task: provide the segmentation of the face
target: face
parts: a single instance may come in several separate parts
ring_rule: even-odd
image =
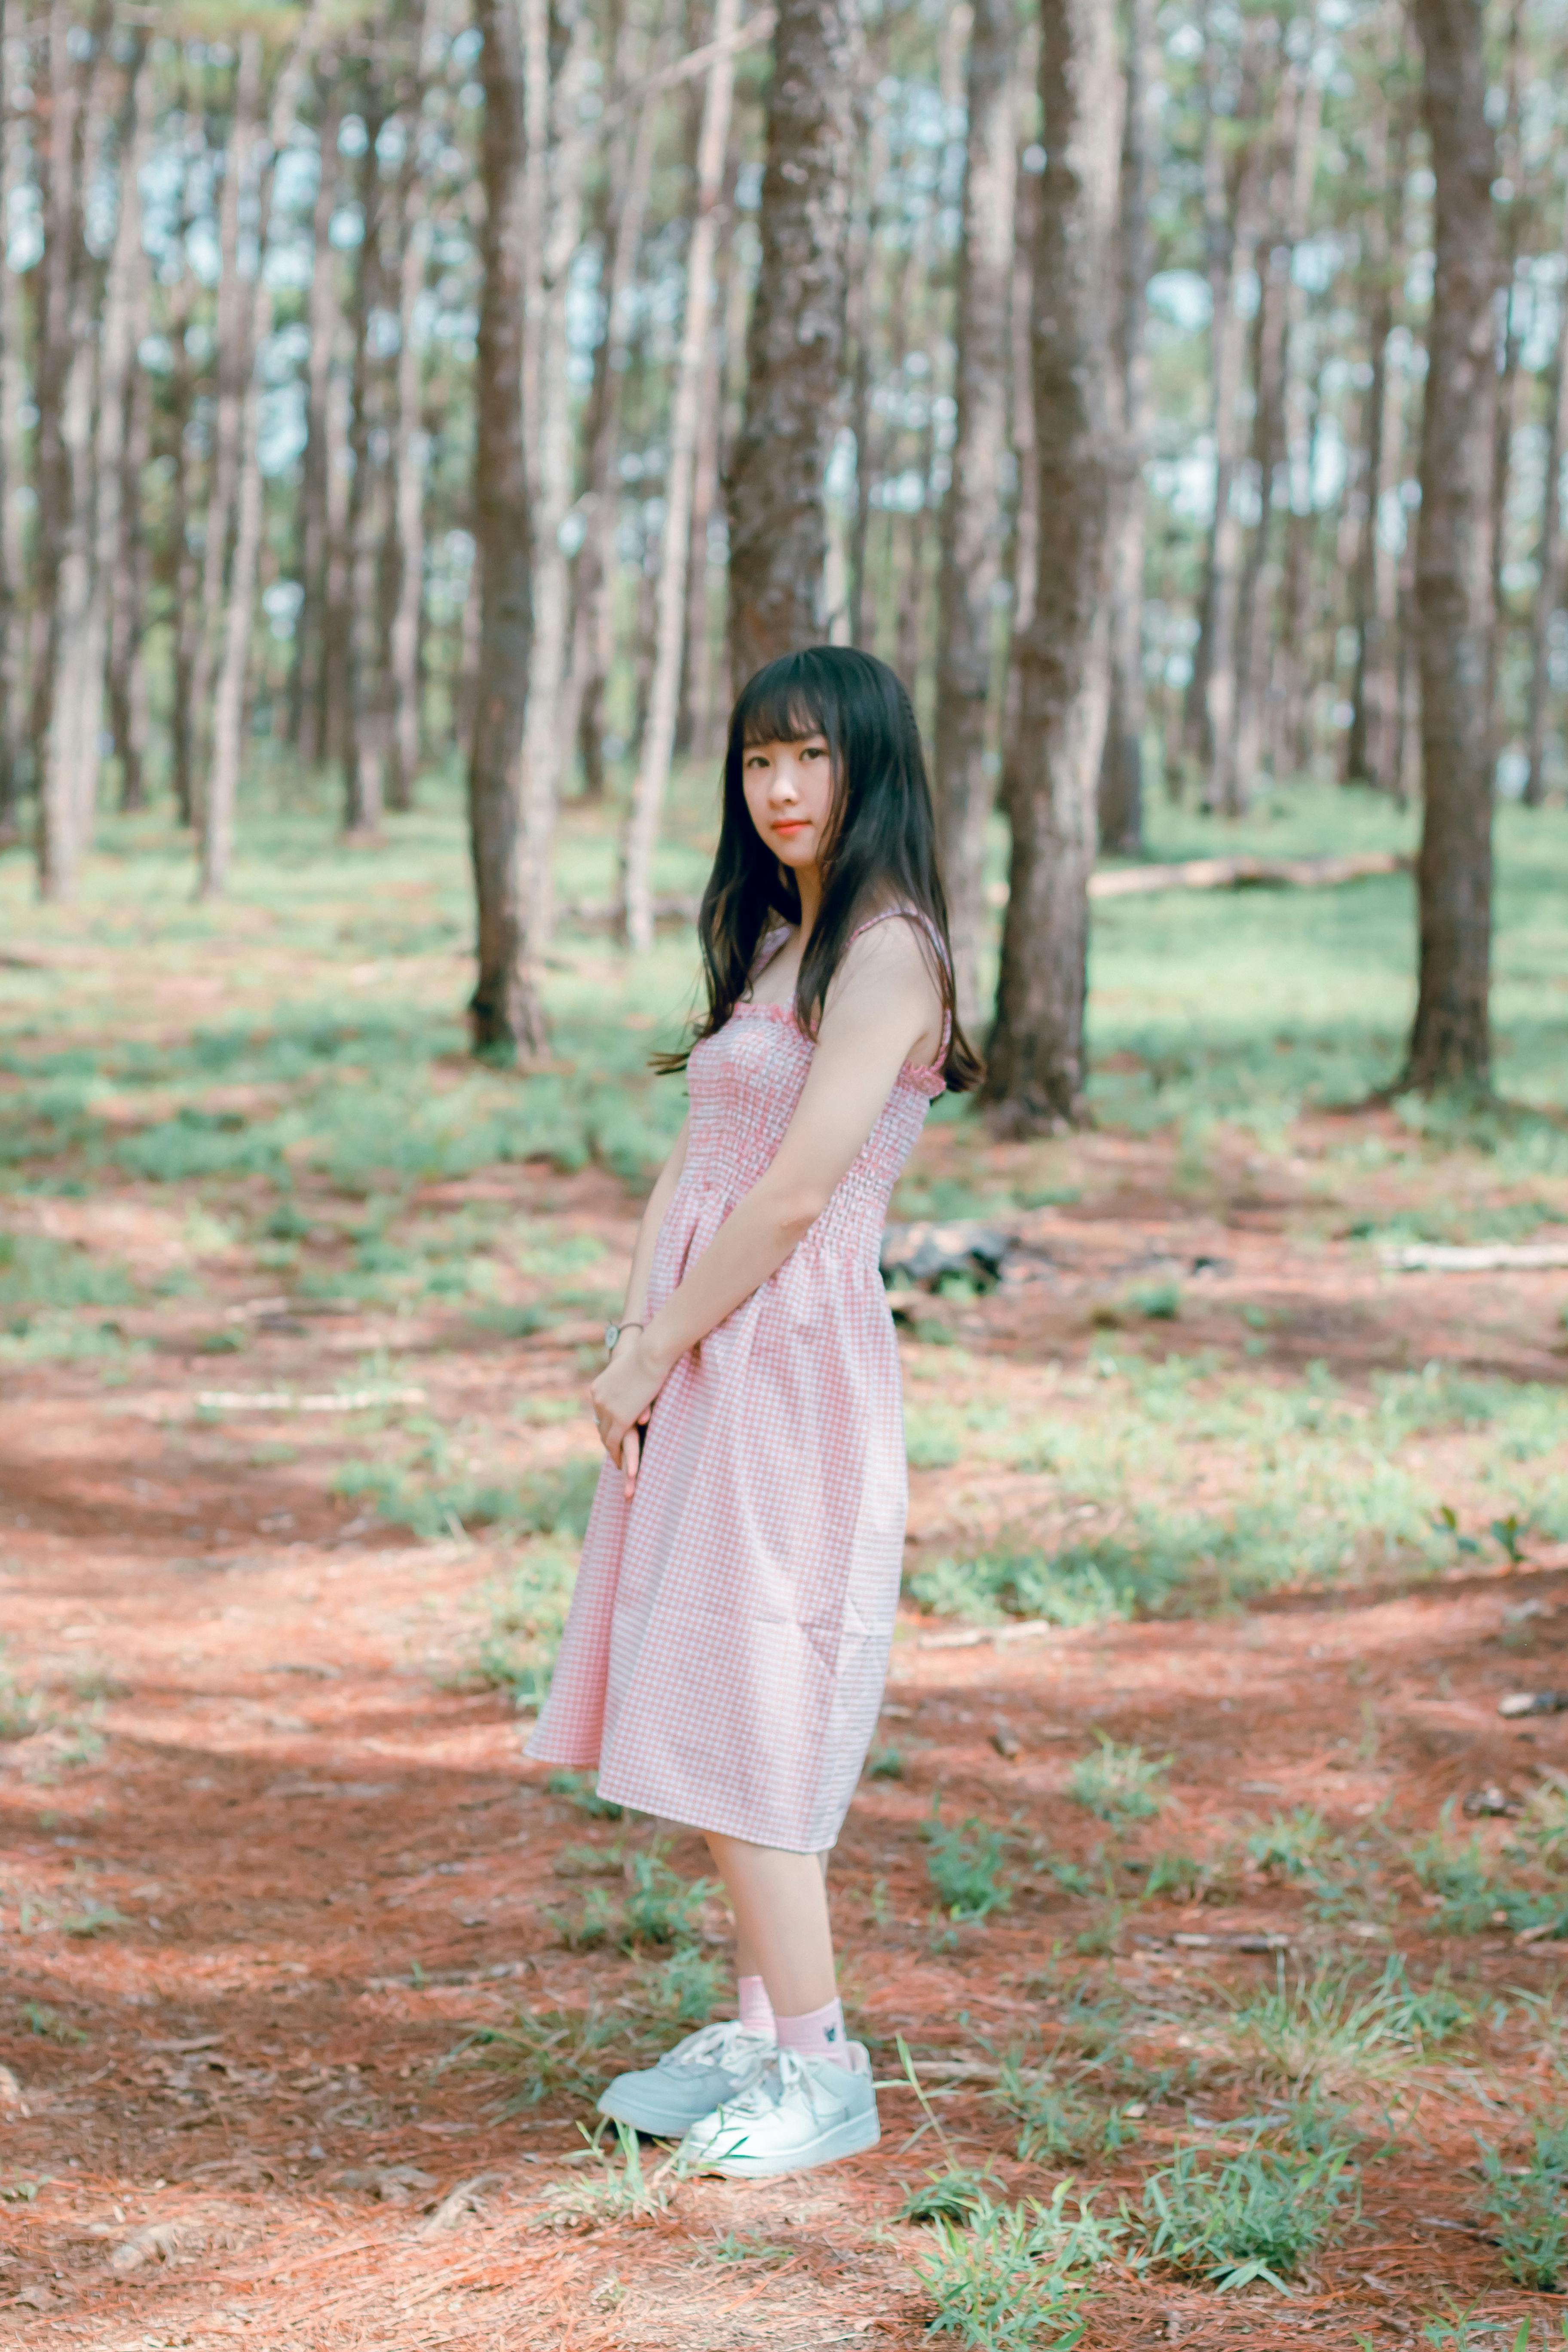
[[[761,838],[784,865],[796,870],[816,866],[827,834],[833,797],[832,763],[827,738],[819,732],[793,742],[776,741],[747,744],[742,760],[743,788],[749,812]]]

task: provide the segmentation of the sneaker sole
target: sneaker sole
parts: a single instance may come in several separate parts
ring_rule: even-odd
[[[691,2169],[729,2178],[756,2179],[777,2177],[815,2168],[865,2152],[880,2143],[879,2119],[874,2111],[868,2116],[854,2117],[819,2136],[809,2147],[779,2159],[749,2158],[741,2151],[693,2160]]]
[[[709,2105],[699,2115],[689,2115],[672,2120],[668,2111],[660,2113],[649,2107],[643,2107],[634,2099],[613,2100],[607,2091],[596,2102],[596,2111],[608,2119],[632,2127],[653,2137],[679,2139],[698,2122],[713,2110]]]

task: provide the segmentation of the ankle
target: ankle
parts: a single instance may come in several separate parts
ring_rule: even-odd
[[[775,2037],[774,2015],[763,1979],[759,1975],[739,1977],[737,1980],[739,2021],[747,2031],[770,2037]]]
[[[841,2001],[837,1997],[818,2010],[794,2017],[776,2016],[776,2035],[781,2049],[791,2049],[805,2056],[825,2057],[847,2068],[850,2066],[849,2044]]]

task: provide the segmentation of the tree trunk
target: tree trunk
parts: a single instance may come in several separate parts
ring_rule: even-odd
[[[1142,650],[1146,504],[1142,469],[1150,426],[1149,372],[1145,339],[1148,278],[1151,268],[1148,215],[1153,180],[1160,59],[1153,0],[1131,0],[1127,26],[1127,68],[1119,219],[1117,309],[1112,353],[1121,380],[1124,443],[1119,456],[1112,522],[1110,713],[1099,785],[1099,826],[1102,846],[1119,855],[1142,854],[1142,742],[1145,709]]]
[[[475,717],[468,771],[470,847],[476,885],[478,971],[468,1011],[475,1049],[511,1057],[542,1052],[548,1037],[529,937],[521,855],[520,766],[531,638],[531,518],[521,404],[522,312],[528,219],[521,32],[517,10],[505,0],[476,0],[485,100],[479,163],[486,204],[479,247],[482,276],[475,375],[476,437],[473,506],[476,560],[480,568],[480,636]]]
[[[726,310],[729,273],[734,265],[732,240],[721,236],[716,264],[712,310],[698,395],[698,422],[687,589],[686,638],[677,740],[696,761],[716,757],[716,668],[711,605],[710,530],[720,494],[724,361],[723,315]],[[721,206],[723,226],[732,223],[735,158],[731,151],[726,165]]]
[[[1014,655],[1020,670],[1018,760],[1004,780],[1012,833],[1010,887],[986,1094],[1007,1133],[1045,1132],[1084,1117],[1088,886],[1096,847],[1096,792],[1107,720],[1109,694],[1108,539],[1120,396],[1109,346],[1121,102],[1113,14],[1097,0],[1041,0],[1039,88],[1047,162],[1041,183],[1033,264],[1033,393],[1041,538],[1033,624]]]
[[[313,266],[308,304],[307,439],[303,457],[299,512],[301,602],[297,622],[289,730],[302,765],[314,768],[329,756],[326,726],[326,632],[327,628],[331,378],[342,315],[338,284],[339,264],[329,236],[337,199],[339,132],[343,113],[340,77],[333,73],[325,76],[319,138],[320,164],[312,222]]]
[[[55,0],[48,19],[48,99],[38,153],[46,243],[38,277],[35,349],[37,553],[28,731],[31,760],[38,785],[38,868],[40,895],[66,901],[75,896],[82,845],[74,789],[79,765],[77,712],[62,710],[56,686],[58,656],[85,625],[91,572],[92,348],[89,314],[83,295],[89,266],[82,236],[85,131],[91,63],[69,54],[74,17],[65,0]],[[101,9],[95,22],[94,55],[100,55],[108,18]]]
[[[574,490],[574,446],[569,393],[566,313],[569,273],[580,237],[584,176],[587,150],[578,120],[592,48],[594,20],[584,0],[555,0],[553,18],[567,44],[552,90],[550,68],[551,0],[523,0],[531,250],[538,257],[541,274],[525,315],[525,428],[534,458],[533,629],[522,753],[521,811],[531,953],[540,960],[548,952],[553,924],[552,860],[563,759],[560,719],[568,653],[569,563],[560,541]]]
[[[197,645],[202,622],[198,565],[191,529],[199,501],[199,459],[192,426],[195,400],[195,369],[187,344],[195,278],[188,262],[172,304],[171,337],[174,352],[170,396],[173,465],[170,583],[173,603],[172,683],[170,710],[172,778],[178,822],[186,828],[195,827],[196,742],[193,701]]]
[[[979,1022],[986,832],[994,797],[989,727],[994,646],[1005,534],[1004,496],[1007,450],[1007,389],[1016,158],[1013,77],[1016,31],[1014,0],[974,0],[967,77],[967,140],[954,334],[956,412],[951,479],[942,510],[934,753],[934,786],[941,871],[946,890],[959,1018],[969,1026]]]
[[[766,158],[760,214],[761,265],[748,330],[745,414],[729,481],[731,670],[737,687],[766,661],[815,642],[821,633],[826,530],[822,485],[840,413],[845,341],[848,207],[856,126],[858,14],[848,0],[778,0],[767,108]]]
[[[1240,144],[1226,146],[1226,119],[1217,112],[1214,35],[1205,47],[1205,254],[1210,299],[1211,415],[1215,454],[1214,503],[1205,559],[1199,635],[1185,695],[1184,731],[1187,752],[1205,773],[1204,798],[1212,799],[1212,771],[1218,743],[1229,738],[1234,716],[1237,604],[1243,529],[1232,495],[1242,453],[1240,399],[1247,329],[1237,304],[1237,283],[1253,271],[1261,227],[1264,131],[1255,118],[1261,104],[1262,23],[1248,17],[1243,26],[1240,89],[1234,121],[1240,125]]]
[[[1420,935],[1418,1002],[1403,1084],[1428,1092],[1447,1086],[1485,1090],[1490,1084],[1489,989],[1492,799],[1486,688],[1491,622],[1492,445],[1496,404],[1495,309],[1500,258],[1490,189],[1496,175],[1495,143],[1487,118],[1483,0],[1412,0],[1414,18],[1425,53],[1424,109],[1435,175],[1435,265],[1422,448],[1416,596],[1425,815],[1418,866]]]
[[[371,346],[370,325],[373,313],[384,308],[385,273],[382,248],[385,189],[377,157],[377,141],[387,118],[384,94],[373,86],[364,107],[366,144],[360,160],[358,178],[363,226],[349,314],[352,352],[348,431],[350,457],[343,567],[346,609],[339,625],[338,643],[345,658],[345,735],[341,754],[345,838],[371,843],[379,836],[384,803],[390,710],[379,575],[388,483],[385,457],[386,366]]]
[[[1290,71],[1281,89],[1281,108],[1288,125],[1280,146],[1274,206],[1274,240],[1261,286],[1255,341],[1253,471],[1258,505],[1258,520],[1247,536],[1237,591],[1236,631],[1236,687],[1229,729],[1215,735],[1213,797],[1226,815],[1243,814],[1259,780],[1265,736],[1264,711],[1270,629],[1278,582],[1275,518],[1276,477],[1283,452],[1295,310],[1299,296],[1292,275],[1295,250],[1305,234],[1321,112],[1321,86],[1308,63]]]
[[[400,811],[410,809],[422,756],[420,636],[425,562],[425,477],[427,438],[423,426],[421,361],[416,339],[417,304],[425,284],[429,238],[417,175],[405,173],[400,207],[403,244],[399,282],[399,341],[394,462],[396,601],[389,647],[394,708],[389,804]],[[414,152],[417,124],[410,127],[410,153]]]
[[[1521,55],[1523,26],[1523,0],[1512,0],[1509,21],[1505,73],[1505,110],[1498,156],[1499,169],[1512,191],[1499,225],[1502,325],[1500,369],[1493,427],[1491,496],[1491,613],[1487,688],[1492,763],[1506,736],[1506,721],[1499,705],[1500,683],[1509,621],[1502,576],[1507,559],[1507,515],[1519,390],[1521,325],[1519,262],[1526,205],[1521,183]]]
[[[597,802],[605,793],[603,702],[615,645],[614,593],[618,499],[614,483],[631,325],[630,297],[647,205],[658,125],[658,100],[644,97],[626,173],[613,185],[605,234],[608,251],[604,331],[597,350],[584,425],[584,476],[581,509],[586,525],[574,579],[573,646],[568,684],[562,709],[561,735],[563,747],[576,747],[582,763],[584,797]],[[626,54],[625,79],[634,79],[643,53],[635,46]]]
[[[90,455],[91,530],[82,537],[87,566],[79,604],[73,562],[72,593],[61,601],[55,689],[58,723],[52,730],[45,793],[72,802],[76,839],[84,851],[92,840],[101,766],[102,720],[113,584],[121,548],[126,412],[139,336],[140,292],[149,274],[142,242],[142,218],[140,175],[151,139],[152,95],[145,36],[138,33],[127,68],[116,230],[103,288],[98,362],[98,412]],[[52,773],[55,758],[64,761],[67,773]]]
[[[622,897],[625,935],[631,948],[643,952],[653,945],[653,862],[674,743],[686,624],[687,574],[701,392],[709,357],[717,247],[734,79],[731,43],[740,21],[740,0],[716,0],[713,38],[723,46],[709,71],[698,144],[696,208],[689,249],[684,325],[672,400],[649,715],[623,841]]]
[[[226,890],[232,850],[243,746],[247,680],[252,643],[264,520],[264,496],[258,441],[259,374],[272,313],[266,268],[270,201],[277,159],[290,140],[321,16],[319,0],[307,10],[303,25],[278,78],[268,129],[267,150],[256,186],[258,257],[242,329],[247,362],[236,428],[236,533],[223,614],[223,633],[215,688],[210,772],[202,802],[200,897],[214,898]]]
[[[238,482],[242,423],[252,357],[247,340],[251,304],[238,268],[240,190],[253,182],[262,58],[259,34],[247,30],[240,36],[233,129],[226,159],[219,214],[219,275],[216,309],[216,393],[200,606],[193,678],[196,828],[205,869],[208,827],[207,793],[213,777],[210,717],[215,673],[221,652],[226,582]]]
[[[1394,294],[1405,267],[1404,210],[1407,160],[1407,125],[1402,118],[1390,136],[1385,106],[1369,127],[1366,160],[1368,186],[1384,177],[1384,202],[1367,207],[1368,263],[1371,289],[1368,341],[1371,379],[1364,400],[1357,541],[1351,586],[1351,611],[1355,649],[1342,780],[1390,789],[1393,726],[1390,625],[1393,615],[1387,587],[1394,568],[1382,551],[1379,525],[1384,497],[1397,477],[1398,411],[1391,397],[1389,341],[1394,321]]]
[[[8,526],[16,505],[21,328],[18,275],[5,268],[0,293],[0,845],[16,839],[18,784],[16,730],[19,670],[16,640],[16,593],[22,575],[14,557],[13,530]],[[11,193],[18,184],[18,159],[22,144],[8,114],[9,98],[5,72],[5,44],[11,26],[5,0],[0,0],[0,205],[8,217]]]
[[[147,741],[147,677],[143,649],[147,628],[148,552],[141,488],[149,460],[151,387],[144,370],[134,371],[128,387],[125,410],[119,541],[111,580],[110,649],[107,674],[108,719],[114,749],[120,763],[120,809],[126,814],[139,811],[146,805],[143,766]],[[148,276],[142,271],[138,284],[139,306],[132,338],[134,351],[147,330]]]
[[[1528,725],[1529,767],[1522,798],[1527,805],[1539,808],[1546,797],[1543,764],[1546,709],[1551,685],[1549,665],[1552,621],[1557,606],[1560,583],[1561,481],[1564,450],[1568,446],[1568,300],[1558,300],[1557,331],[1548,378],[1548,436],[1532,623]],[[1568,262],[1568,213],[1565,209],[1563,239],[1564,257]]]

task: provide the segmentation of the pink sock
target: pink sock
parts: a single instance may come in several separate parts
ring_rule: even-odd
[[[848,2040],[841,2001],[837,1998],[818,2010],[801,2016],[776,2018],[776,2033],[779,2046],[814,2056],[825,2056],[847,2068],[851,2063]]]
[[[763,1979],[760,1976],[742,1976],[737,1979],[739,2019],[742,2025],[751,2032],[775,2037],[774,2017]]]

